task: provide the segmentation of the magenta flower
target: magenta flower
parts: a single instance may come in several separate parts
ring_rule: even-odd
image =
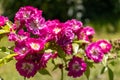
[[[29,38],[28,38],[26,42],[27,47],[28,47],[33,51],[37,51],[37,52],[43,49],[45,44],[45,41],[41,39]]]
[[[111,50],[112,46],[113,45],[109,44],[111,43],[105,40],[100,40],[96,42],[101,48],[104,54],[105,53],[106,54],[107,53]]]
[[[23,60],[19,60],[16,64],[16,68],[20,75],[28,78],[32,77],[36,74],[38,69],[36,64],[32,62]]]
[[[23,8],[22,6],[16,14],[14,20],[16,21],[14,22],[16,25],[17,30],[18,29],[24,26],[25,26],[26,21],[32,17],[36,16],[40,16],[38,17],[42,16],[42,11],[37,9],[38,8],[35,8],[31,6],[24,6]]]
[[[17,55],[15,57],[16,60],[22,60],[30,51],[30,49],[26,46],[25,42],[21,42],[17,43],[14,49],[14,51]]]
[[[0,26],[4,26],[8,20],[8,18],[3,16],[0,16]]]
[[[34,34],[35,35],[39,35],[40,34],[39,29],[40,31],[43,27],[44,28],[45,19],[41,16],[35,16],[37,15],[30,17],[31,18],[27,20],[25,25],[28,31]]]
[[[83,30],[87,36],[93,36],[95,33],[94,29],[92,27],[88,26],[87,26],[83,28]]]
[[[97,63],[102,61],[104,53],[102,51],[101,47],[95,43],[90,43],[92,44],[89,44],[85,50],[86,54],[87,57]]]
[[[79,77],[86,71],[87,64],[82,60],[83,59],[75,56],[70,60],[70,61],[68,65],[69,73],[68,71],[68,76],[73,76],[74,78]]]
[[[62,47],[65,52],[65,53],[69,55],[73,53],[73,49],[72,44],[67,44],[67,45]]]
[[[80,28],[82,28],[83,25],[82,22],[75,19],[71,19],[73,20],[69,20],[65,22],[65,26],[71,28],[73,31],[74,32],[76,33]]]
[[[63,28],[61,32],[58,34],[56,39],[57,43],[61,46],[66,46],[71,43],[72,43],[73,39],[74,39],[75,35],[71,29],[69,28]]]

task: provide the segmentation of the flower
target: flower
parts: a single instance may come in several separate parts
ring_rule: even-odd
[[[65,53],[69,55],[73,53],[73,49],[72,44],[67,44],[67,45],[62,47],[65,52]]]
[[[75,35],[71,29],[69,28],[63,28],[61,32],[57,35],[56,41],[58,45],[59,44],[61,46],[65,46],[71,43],[72,43],[73,39],[74,39]]]
[[[4,26],[5,24],[8,20],[8,18],[3,16],[0,16],[0,26]]]
[[[71,19],[73,20],[69,20],[65,22],[66,27],[68,27],[72,29],[74,33],[75,31],[75,33],[81,28],[82,28],[83,25],[82,22],[75,19]]]
[[[104,40],[100,40],[96,42],[101,48],[104,54],[105,53],[106,54],[107,53],[111,50],[112,46],[108,41]]]
[[[16,14],[14,19],[14,21],[15,19],[14,24],[16,24],[16,28],[18,29],[23,27],[24,26],[25,26],[26,21],[32,17],[36,16],[40,17],[42,15],[42,11],[37,9],[38,8],[35,8],[31,6],[24,6],[23,8],[22,6]]]
[[[43,49],[45,44],[45,41],[41,39],[29,38],[25,41],[27,42],[25,43],[27,47],[28,47],[33,51],[37,51],[37,52]]]
[[[87,57],[92,60],[96,63],[101,62],[103,58],[104,53],[102,51],[101,47],[95,43],[90,43],[86,48],[85,50],[86,54]]]
[[[17,60],[16,67],[16,68],[20,75],[28,78],[32,77],[36,74],[38,69],[36,64],[30,61],[20,60],[18,62]]]
[[[82,60],[83,59],[75,56],[73,56],[73,57],[68,64],[68,70],[69,68],[68,76],[73,76],[74,78],[79,77],[86,71],[87,64]]]

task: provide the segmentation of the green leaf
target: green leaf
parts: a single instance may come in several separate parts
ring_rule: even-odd
[[[0,34],[10,33],[9,32],[8,30],[0,30]]]
[[[90,74],[90,68],[88,66],[87,69],[85,73],[84,73],[87,78],[87,80],[89,80]]]
[[[13,60],[13,57],[17,55],[15,54],[10,54],[6,56],[1,59],[0,60],[0,65],[6,64],[7,63],[12,60]]]
[[[47,69],[43,69],[39,70],[39,73],[43,75],[47,75],[51,76],[51,75]]]
[[[58,56],[61,58],[65,58],[66,55],[64,51],[59,47],[58,51],[57,49],[58,53]]]
[[[77,40],[79,41],[74,41],[74,43],[80,43],[78,44],[86,43],[90,43],[84,40]]]
[[[108,72],[109,80],[114,80],[114,75],[112,70],[108,67]]]
[[[52,71],[56,70],[59,66],[57,65],[55,65],[53,69],[52,70]]]
[[[108,70],[106,69],[108,69],[105,65],[102,69],[100,74],[102,74]]]

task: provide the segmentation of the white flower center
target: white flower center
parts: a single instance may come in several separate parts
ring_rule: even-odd
[[[39,50],[40,46],[38,43],[31,43],[30,45],[32,49],[37,50]]]
[[[100,46],[102,49],[105,49],[107,45],[105,43],[101,43]]]
[[[60,32],[62,30],[60,28],[56,28],[53,30],[56,34]]]

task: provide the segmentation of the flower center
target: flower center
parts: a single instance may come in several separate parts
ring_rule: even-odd
[[[60,28],[56,28],[53,30],[56,34],[60,32],[62,30]]]
[[[106,48],[106,44],[105,43],[101,43],[100,46],[103,50],[104,49]]]
[[[30,45],[32,49],[37,50],[39,50],[40,46],[38,43],[31,43]]]
[[[23,63],[22,65],[22,69],[26,71],[28,71],[28,73],[32,72],[32,71],[34,67],[34,65],[29,63]]]
[[[73,70],[78,71],[82,68],[81,67],[78,62],[75,62],[72,66]]]

